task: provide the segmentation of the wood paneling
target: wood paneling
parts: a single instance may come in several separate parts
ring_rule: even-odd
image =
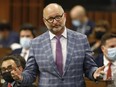
[[[19,26],[24,23],[31,23],[35,26],[37,27],[38,34],[39,33],[41,33],[41,31],[40,27],[43,26],[44,26],[43,23],[42,16],[42,12],[44,4],[44,0],[0,0],[0,20],[3,19],[7,20],[11,22],[13,26],[13,28],[15,31],[19,31]],[[101,19],[103,19],[108,20],[111,25],[111,28],[114,28],[115,31],[116,25],[116,12],[110,11],[88,11],[87,14],[90,19],[96,22],[97,21]],[[68,28],[69,27],[70,29],[71,24],[71,20],[69,15],[69,11],[65,12],[67,13],[67,20],[66,24]]]
[[[10,5],[10,1],[8,0],[0,0],[0,20],[9,20],[10,8],[9,9]]]
[[[14,29],[16,29],[17,32],[18,30],[18,26],[24,23],[30,23],[39,28],[41,24],[39,23],[41,23],[42,15],[43,4],[43,0],[13,0],[12,5],[13,13],[12,11],[13,14],[11,16],[13,20],[12,21]]]
[[[41,27],[42,21],[41,23],[42,19],[42,15],[43,5],[43,0],[0,0],[0,7],[1,5],[0,10],[0,19],[3,20],[3,19],[7,20],[11,22],[14,30],[18,32],[19,30],[19,26],[24,23],[30,23],[37,27],[39,30],[40,25]]]
[[[112,22],[111,26],[114,28],[116,28],[116,12],[114,13],[112,13],[111,16],[111,22]]]

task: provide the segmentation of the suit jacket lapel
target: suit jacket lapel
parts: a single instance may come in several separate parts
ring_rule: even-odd
[[[71,33],[69,29],[67,29],[67,54],[65,66],[64,70],[64,74],[63,75],[65,74],[67,69],[68,69],[68,65],[70,64],[72,57],[71,57],[73,53],[75,42],[74,38],[74,34]]]
[[[46,45],[44,49],[45,49],[45,51],[47,58],[49,61],[51,65],[54,69],[59,77],[60,75],[60,74],[57,69],[56,65],[54,61],[52,49],[51,44],[49,33],[48,31],[45,36],[44,45],[46,42]]]
[[[65,66],[63,76],[65,74],[67,69],[68,69],[68,65],[69,65],[71,61],[71,57],[73,53],[75,42],[74,38],[74,34],[69,31],[71,30],[67,29],[67,54]],[[47,56],[47,57],[49,60],[51,65],[54,69],[57,74],[57,75],[61,77],[61,76],[58,70],[57,69],[56,64],[55,64],[52,51],[50,38],[49,33],[50,32],[47,32],[44,39],[46,39],[44,41],[44,45],[46,42],[46,45],[44,49],[46,49],[45,52]]]

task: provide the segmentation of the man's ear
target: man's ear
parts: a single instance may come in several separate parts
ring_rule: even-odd
[[[102,44],[101,49],[103,53],[105,50],[105,48]]]
[[[46,26],[46,21],[44,17],[43,20],[43,21]]]
[[[43,22],[45,23],[45,18],[43,18]]]
[[[64,16],[67,17],[67,13],[64,13]]]

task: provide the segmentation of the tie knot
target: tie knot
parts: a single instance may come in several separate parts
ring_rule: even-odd
[[[54,37],[58,40],[61,40],[59,39],[63,36],[61,35],[60,36],[56,36]]]
[[[108,65],[111,66],[112,64],[112,62],[109,62]]]

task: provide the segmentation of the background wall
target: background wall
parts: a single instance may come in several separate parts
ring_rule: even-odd
[[[42,14],[43,4],[43,0],[0,0],[0,20],[7,20],[11,22],[9,23],[12,23],[13,28],[15,31],[19,31],[19,26],[24,23],[32,23],[33,25],[38,27],[39,28],[41,24],[42,20]]]
[[[0,0],[0,21],[2,20],[6,20],[10,21],[13,27],[14,31],[19,31],[19,26],[24,23],[31,23],[35,26],[37,27],[38,34],[43,33],[41,32],[45,31],[40,28],[45,25],[43,25],[42,15],[42,11],[44,6],[48,4],[48,1],[50,4],[50,0],[44,0],[46,1],[42,0]],[[114,10],[107,10],[107,8],[105,9],[96,9],[94,10],[89,8],[89,9],[87,8],[88,11],[87,12],[88,15],[91,20],[96,21],[101,19],[105,19],[109,21],[111,25],[111,28],[116,28],[116,11]],[[69,13],[70,9],[66,8],[64,4],[63,7],[64,7],[67,14],[67,22],[66,26],[70,28],[71,24],[71,19],[70,21]],[[69,4],[68,5],[72,6],[74,5],[71,5],[75,3]],[[97,8],[100,6],[95,7]],[[60,0],[55,0],[58,1]],[[66,5],[67,7],[67,4]]]

